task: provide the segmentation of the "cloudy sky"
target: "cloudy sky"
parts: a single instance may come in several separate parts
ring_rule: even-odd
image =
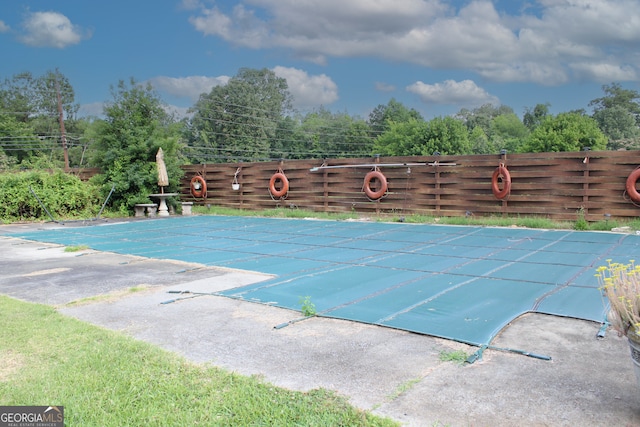
[[[304,112],[321,106],[366,118],[371,110],[393,98],[421,112],[427,119],[490,103],[511,106],[518,114],[539,103],[549,103],[553,113],[588,107],[589,101],[603,95],[602,85],[618,81],[623,87],[640,91],[640,0],[218,0],[113,0],[96,2],[84,0],[17,0],[0,2],[0,79],[26,71],[38,76],[57,68],[69,79],[84,113],[100,113],[102,103],[111,99],[110,87],[131,77],[141,82],[152,82],[166,103],[184,109],[193,105],[199,94],[226,83],[241,67],[268,68],[287,80],[297,108]]]

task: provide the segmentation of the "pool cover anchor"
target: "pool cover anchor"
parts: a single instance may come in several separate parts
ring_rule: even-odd
[[[214,292],[207,293],[205,292],[192,292],[188,290],[181,291],[179,290],[171,290],[166,293],[175,294],[190,294],[184,297],[171,299],[160,303],[162,305],[170,304],[176,302],[184,300],[208,295],[212,296],[217,294]]]
[[[471,364],[478,360],[482,360],[482,356],[483,352],[487,349],[501,351],[510,352],[538,359],[547,361],[551,361],[553,359],[549,356],[543,355],[522,350],[509,348],[500,347],[489,345],[482,345],[477,351],[468,357],[464,363]]]
[[[315,317],[317,316],[315,315],[310,315],[312,316],[307,316],[291,320],[288,321],[274,326],[274,329],[278,330],[290,325],[296,323]]]
[[[597,334],[596,333],[596,337],[600,339],[605,337],[606,333],[607,330],[610,324],[608,321],[609,320],[605,318],[605,320],[603,321],[601,326]]]

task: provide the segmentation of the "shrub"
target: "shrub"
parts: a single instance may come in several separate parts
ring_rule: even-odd
[[[59,171],[50,172],[42,171],[32,171],[8,174],[0,174],[0,220],[4,222],[47,219],[47,214],[31,191],[30,187],[54,217],[88,218],[96,215],[100,205],[98,190],[95,186],[81,181],[78,177]]]

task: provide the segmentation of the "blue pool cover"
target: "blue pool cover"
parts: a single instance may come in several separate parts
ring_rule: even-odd
[[[625,263],[632,259],[640,259],[640,236],[598,232],[388,223],[279,219],[246,217],[194,216],[139,221],[88,227],[68,227],[12,234],[16,237],[65,245],[87,245],[93,249],[160,259],[170,259],[273,274],[274,278],[247,286],[223,291],[220,295],[297,310],[301,310],[301,299],[309,297],[321,316],[364,322],[450,339],[478,346],[487,346],[500,330],[523,313],[534,312],[604,322],[606,309],[594,275],[596,268],[610,259]]]

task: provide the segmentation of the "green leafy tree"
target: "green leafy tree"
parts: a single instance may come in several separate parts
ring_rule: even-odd
[[[531,134],[527,142],[523,147],[523,151],[530,152],[550,152],[581,151],[583,148],[588,147],[593,150],[602,150],[606,149],[607,139],[605,135],[601,132],[595,120],[588,116],[576,113],[561,113],[556,116],[548,116],[542,122]]]
[[[80,106],[74,102],[75,96],[73,88],[67,78],[57,70],[48,72],[38,78],[28,72],[17,74],[10,78],[5,79],[0,86],[0,112],[13,117],[16,121],[28,125],[38,137],[38,143],[34,145],[27,140],[20,149],[15,151],[18,161],[23,162],[27,157],[33,163],[33,157],[47,157],[49,165],[63,166],[63,158],[61,132],[59,118],[58,101],[62,107],[65,124],[65,134],[72,140],[77,139],[76,128],[76,114]]]
[[[176,191],[182,173],[180,165],[183,161],[179,157],[181,125],[177,123],[165,112],[161,101],[150,85],[140,86],[132,78],[128,86],[121,80],[116,88],[112,88],[113,101],[104,106],[105,119],[94,122],[87,132],[87,136],[95,141],[92,147],[91,165],[101,168],[103,173],[95,178],[102,187],[104,196],[115,185],[115,190],[111,200],[113,206],[123,212],[129,212],[135,203],[147,201],[150,194],[159,192],[155,159],[158,149],[162,148],[169,178],[168,192]]]
[[[374,145],[374,152],[384,155],[395,156],[430,155],[436,152],[443,154],[470,154],[472,149],[466,128],[460,121],[450,117],[438,117],[426,122],[413,119],[400,123],[390,122],[390,128],[377,138]]]
[[[386,105],[382,104],[378,105],[369,115],[368,121],[373,137],[378,136],[389,128],[391,122],[398,123],[411,121],[409,120],[423,121],[423,118],[417,110],[408,108],[400,102],[392,98]]]
[[[277,158],[300,159],[307,158],[302,137],[300,133],[300,117],[288,115],[281,118],[278,122],[274,138],[271,143],[271,155]]]
[[[471,110],[462,108],[454,117],[464,123],[468,130],[471,131],[476,127],[481,127],[487,136],[491,139],[492,135],[492,122],[497,117],[506,114],[514,114],[513,108],[503,105],[497,107],[491,104],[485,104],[477,108]]]
[[[300,156],[310,158],[364,157],[371,154],[373,141],[369,134],[369,127],[365,121],[345,113],[334,113],[322,107],[301,118],[296,136],[300,142],[296,145],[301,151]]]
[[[291,111],[291,96],[288,91],[286,79],[277,77],[273,71],[266,69],[259,70],[243,68],[223,86],[216,86],[207,94],[203,94],[191,110],[194,114],[188,125],[186,137],[190,147],[189,156],[192,161],[200,164],[203,160],[223,162],[242,160],[257,160],[271,158],[272,142],[277,146],[278,129],[282,130],[282,118]]]
[[[602,89],[605,93],[604,97],[599,98],[592,100],[588,106],[592,106],[595,112],[615,107],[620,107],[629,112],[636,118],[637,125],[640,125],[640,103],[636,100],[640,100],[640,94],[638,91],[622,88],[619,83],[613,83],[609,85],[603,85]]]
[[[471,154],[495,154],[499,149],[499,147],[491,141],[490,142],[488,137],[484,131],[481,126],[477,126],[469,133],[469,141],[471,145]]]
[[[517,152],[525,142],[530,132],[515,113],[506,113],[495,117],[491,123],[491,133],[492,137],[491,146],[497,149],[492,153],[497,153],[500,149],[505,149],[509,152]]]
[[[636,120],[633,114],[620,106],[613,106],[613,107],[601,110],[594,113],[593,117],[598,123],[600,128],[608,138],[608,148],[616,150],[621,148],[638,149],[640,144],[638,140],[640,136],[640,129],[636,124]]]
[[[541,124],[545,117],[549,116],[549,110],[550,104],[546,103],[547,104],[536,104],[536,106],[532,108],[526,107],[523,117],[523,124],[531,131]]]
[[[11,114],[18,122],[27,123],[32,115],[37,109],[35,102],[35,79],[30,72],[15,74],[12,78],[6,78],[0,87],[0,109],[7,114]]]
[[[5,169],[17,164],[32,155],[36,149],[40,147],[41,143],[34,131],[29,124],[17,120],[13,114],[0,113],[0,167]]]
[[[608,139],[610,149],[628,148],[637,149],[640,145],[640,95],[637,91],[623,88],[617,82],[610,85],[604,85],[602,88],[606,96],[592,100],[589,105],[593,107],[594,111],[592,116]]]
[[[491,104],[485,104],[472,110],[466,109],[461,109],[454,117],[463,123],[469,132],[469,136],[473,142],[472,152],[478,154],[484,154],[497,153],[502,149],[506,149],[511,152],[516,151],[518,147],[524,144],[529,132],[525,125],[522,123],[511,107],[503,105],[497,107]],[[482,134],[480,134],[481,129],[488,141],[476,138]],[[475,148],[474,143],[481,144]]]
[[[376,138],[374,142],[374,153],[389,156],[401,156],[420,155],[421,151],[419,147],[421,138],[422,130],[424,123],[413,118],[408,121],[400,122],[389,122],[387,130]]]

